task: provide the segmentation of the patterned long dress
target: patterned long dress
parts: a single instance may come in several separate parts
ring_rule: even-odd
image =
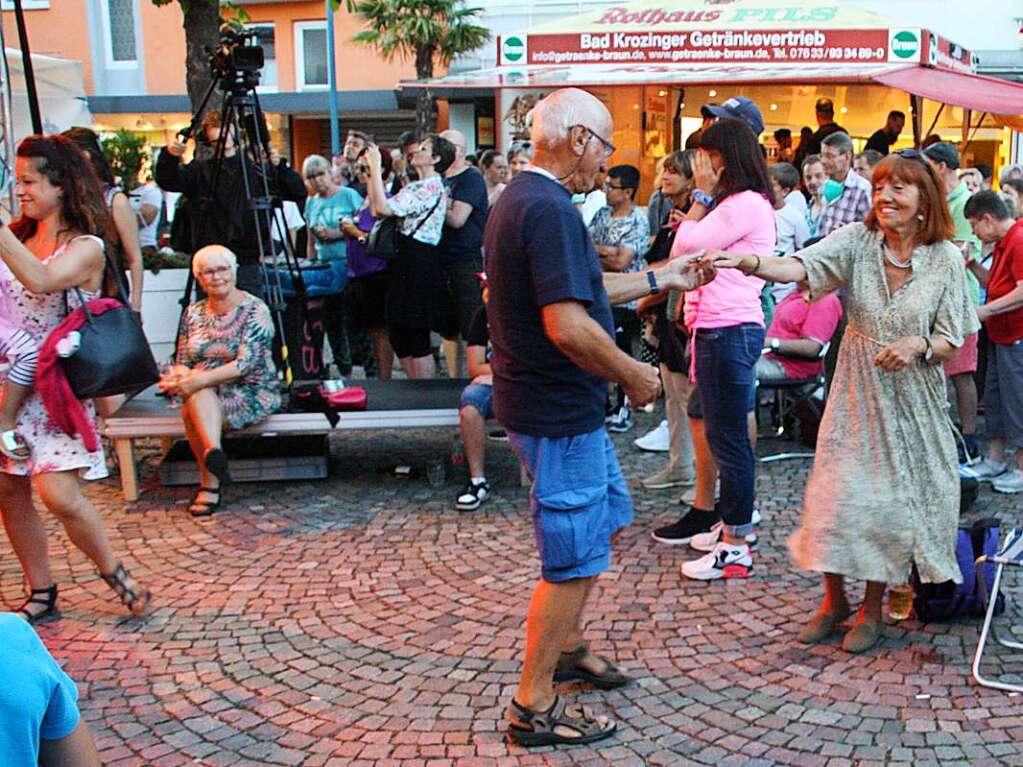
[[[848,324],[839,352],[835,374],[820,429],[814,466],[807,484],[801,528],[790,538],[789,547],[795,563],[802,568],[877,582],[904,582],[913,563],[924,582],[962,581],[954,552],[960,493],[956,451],[947,411],[945,378],[941,365],[928,365],[919,360],[900,372],[886,372],[872,362],[883,346],[905,336],[939,335],[956,347],[980,327],[968,293],[963,260],[958,249],[949,241],[915,248],[912,258],[912,276],[890,296],[882,254],[882,235],[854,223],[795,255],[804,263],[813,299],[840,288],[844,290]]]
[[[0,455],[0,472],[18,476],[33,476],[46,473],[79,470],[83,478],[96,479],[107,476],[103,449],[89,453],[80,437],[67,435],[52,422],[39,395],[33,392],[22,406],[18,414],[17,429],[24,438],[31,452],[31,457],[25,461],[15,461]],[[8,306],[12,323],[24,329],[41,345],[54,327],[64,320],[69,310],[77,308],[79,304],[75,291],[40,294],[31,293],[14,276],[6,265],[0,262],[0,280],[4,280],[8,298]],[[88,419],[94,427],[96,413],[90,400],[82,403]],[[45,259],[44,263],[60,258],[73,239],[60,247]],[[87,301],[98,297],[100,293],[81,290],[82,296]],[[7,369],[0,371],[0,380],[6,378]],[[98,241],[103,248],[103,242],[98,238],[84,235]]]
[[[211,312],[205,298],[188,306],[180,331],[176,362],[190,368],[212,369],[234,361],[241,372],[240,378],[219,386],[217,392],[223,410],[226,428],[236,430],[257,422],[279,409],[281,402],[278,379],[272,357],[274,329],[271,313],[264,302],[248,293],[244,293],[244,297],[238,307],[226,315],[218,315]]]

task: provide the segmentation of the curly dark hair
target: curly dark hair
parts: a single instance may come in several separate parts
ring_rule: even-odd
[[[47,178],[50,183],[63,191],[61,203],[62,232],[89,234],[99,236],[108,244],[113,241],[113,223],[102,192],[100,182],[91,164],[74,141],[60,135],[31,135],[22,140],[17,149],[16,157],[32,160],[36,170]],[[35,235],[39,221],[23,215],[10,224],[11,230],[20,240],[24,241]]]

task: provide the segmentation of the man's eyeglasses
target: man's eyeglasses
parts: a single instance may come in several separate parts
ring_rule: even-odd
[[[326,171],[320,171],[316,172],[310,173],[305,176],[306,179],[310,181],[322,176],[326,175]]]
[[[356,174],[361,175],[369,173],[369,169],[367,165],[361,164],[355,165],[355,170]]]
[[[615,185],[609,181],[605,181],[603,185],[605,189],[612,190],[622,190],[627,188],[621,185]]]
[[[585,125],[574,126],[575,127],[580,127],[587,131],[590,138],[596,138],[603,146],[605,158],[610,158],[616,150],[616,147],[610,142]]]

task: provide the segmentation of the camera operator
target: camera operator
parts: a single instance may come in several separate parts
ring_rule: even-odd
[[[246,193],[242,173],[242,160],[230,129],[225,129],[223,158],[218,171],[216,158],[196,160],[184,165],[180,163],[187,146],[176,140],[167,145],[157,159],[154,179],[163,190],[182,193],[188,200],[193,213],[192,252],[211,244],[223,245],[236,254],[238,262],[237,286],[262,298],[262,282],[259,246],[255,218]],[[264,166],[269,168],[271,193],[284,199],[303,204],[308,194],[303,179],[272,150]],[[212,110],[203,118],[201,129],[210,145],[216,147],[221,139],[221,113]],[[259,180],[261,170],[251,157],[245,157],[252,193],[259,195],[261,188]],[[263,232],[264,247],[272,248],[271,232]]]

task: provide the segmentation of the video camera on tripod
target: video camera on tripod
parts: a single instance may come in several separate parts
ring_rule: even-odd
[[[209,65],[212,76],[220,82],[221,89],[225,91],[247,90],[258,86],[260,74],[265,62],[264,54],[256,33],[246,29],[237,22],[224,22],[220,29],[219,47],[211,53]]]
[[[256,267],[258,287],[247,286],[253,293],[261,294],[274,316],[280,340],[281,368],[287,383],[294,380],[293,362],[289,355],[283,315],[286,308],[281,275],[282,270],[293,287],[297,303],[306,304],[305,286],[282,212],[282,174],[291,174],[295,181],[288,200],[304,200],[307,191],[300,178],[270,151],[270,134],[256,92],[265,58],[256,35],[236,22],[221,25],[218,47],[209,54],[211,82],[189,126],[181,132],[182,142],[193,135],[200,141],[208,137],[197,132],[207,113],[207,106],[216,90],[223,94],[220,108],[210,107],[220,118],[213,123],[219,128],[217,134],[208,136],[213,155],[204,161],[202,192],[196,213],[193,217],[193,246],[207,244],[196,239],[197,227],[225,226],[226,230],[215,241],[230,247],[233,239],[241,268]],[[181,302],[182,316],[191,300],[193,281],[190,273]],[[283,247],[279,255],[275,251],[275,240]]]

